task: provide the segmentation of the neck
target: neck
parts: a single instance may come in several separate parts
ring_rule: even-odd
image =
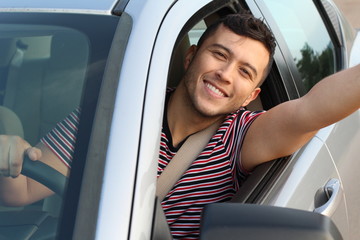
[[[175,91],[170,97],[167,108],[167,116],[168,124],[172,137],[173,146],[175,147],[187,137],[190,135],[202,130],[208,127],[221,118],[225,116],[220,116],[208,117],[201,114],[194,108],[188,95],[184,87],[179,86]]]

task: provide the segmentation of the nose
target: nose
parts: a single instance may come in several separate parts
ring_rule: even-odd
[[[229,84],[233,81],[232,80],[234,72],[234,66],[230,63],[224,63],[216,72],[217,79]]]

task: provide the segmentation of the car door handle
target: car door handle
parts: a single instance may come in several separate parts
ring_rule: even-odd
[[[326,184],[324,187],[323,192],[326,196],[327,201],[322,205],[314,209],[314,213],[315,212],[328,216],[332,216],[332,215],[335,211],[339,205],[342,199],[343,195],[343,190],[341,186],[341,182],[337,179],[330,179]]]

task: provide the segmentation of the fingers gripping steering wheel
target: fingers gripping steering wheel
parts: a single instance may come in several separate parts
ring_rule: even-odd
[[[63,197],[67,181],[67,177],[57,171],[44,163],[39,161],[32,161],[26,156],[24,159],[21,173],[26,176],[31,178],[39,182],[44,185],[57,194],[61,197]],[[0,117],[3,128],[0,134],[11,135],[24,136],[23,127],[20,119],[12,110],[2,106],[0,106]],[[1,240],[1,235],[0,239]]]
[[[28,158],[28,156],[24,157],[23,165],[21,173],[22,174],[34,180],[35,180],[49,188],[49,189],[53,191],[61,197],[65,196],[64,195],[65,189],[67,182],[67,177],[62,174],[53,168],[40,161],[33,161]]]

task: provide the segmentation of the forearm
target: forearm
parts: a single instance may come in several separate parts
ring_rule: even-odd
[[[27,179],[24,175],[19,175],[19,176],[15,178],[7,177],[1,177],[0,180],[0,200],[2,205],[7,206],[22,206],[31,203],[31,196],[28,191]]]
[[[303,145],[320,129],[344,118],[360,108],[360,65],[355,67],[338,73],[328,77],[317,84],[312,88],[310,92],[303,97],[298,99],[282,103],[271,109],[257,118],[250,127],[244,141],[241,157],[242,165],[248,170],[264,162],[291,154]]]
[[[16,178],[6,177],[0,177],[0,201],[2,205],[9,206],[17,206],[22,205],[21,202],[26,202],[26,197],[27,199],[25,192],[27,187],[26,184],[26,180],[24,176],[20,176]]]
[[[53,193],[48,188],[37,182],[22,175],[15,178],[7,177],[0,177],[0,201],[1,205],[8,206],[22,206],[33,203],[46,197],[51,195]]]
[[[360,64],[350,69],[337,73],[326,78],[317,84],[300,100],[299,111],[299,116],[305,116],[305,118],[300,120],[307,123],[305,126],[312,130],[316,130],[336,122],[346,117],[355,111],[360,108]]]
[[[44,198],[54,193],[43,185],[38,182],[20,174],[15,177],[0,177],[0,204],[8,206],[21,206],[29,204]],[[63,174],[67,175],[69,169],[53,154],[51,150],[41,143],[39,143],[36,147],[41,150],[42,153],[38,160],[41,161],[57,170]]]
[[[17,178],[5,177],[0,177],[0,199],[1,205],[8,206],[22,206],[33,203],[46,197],[52,194],[52,192],[44,186],[33,180],[26,177],[20,174]]]

